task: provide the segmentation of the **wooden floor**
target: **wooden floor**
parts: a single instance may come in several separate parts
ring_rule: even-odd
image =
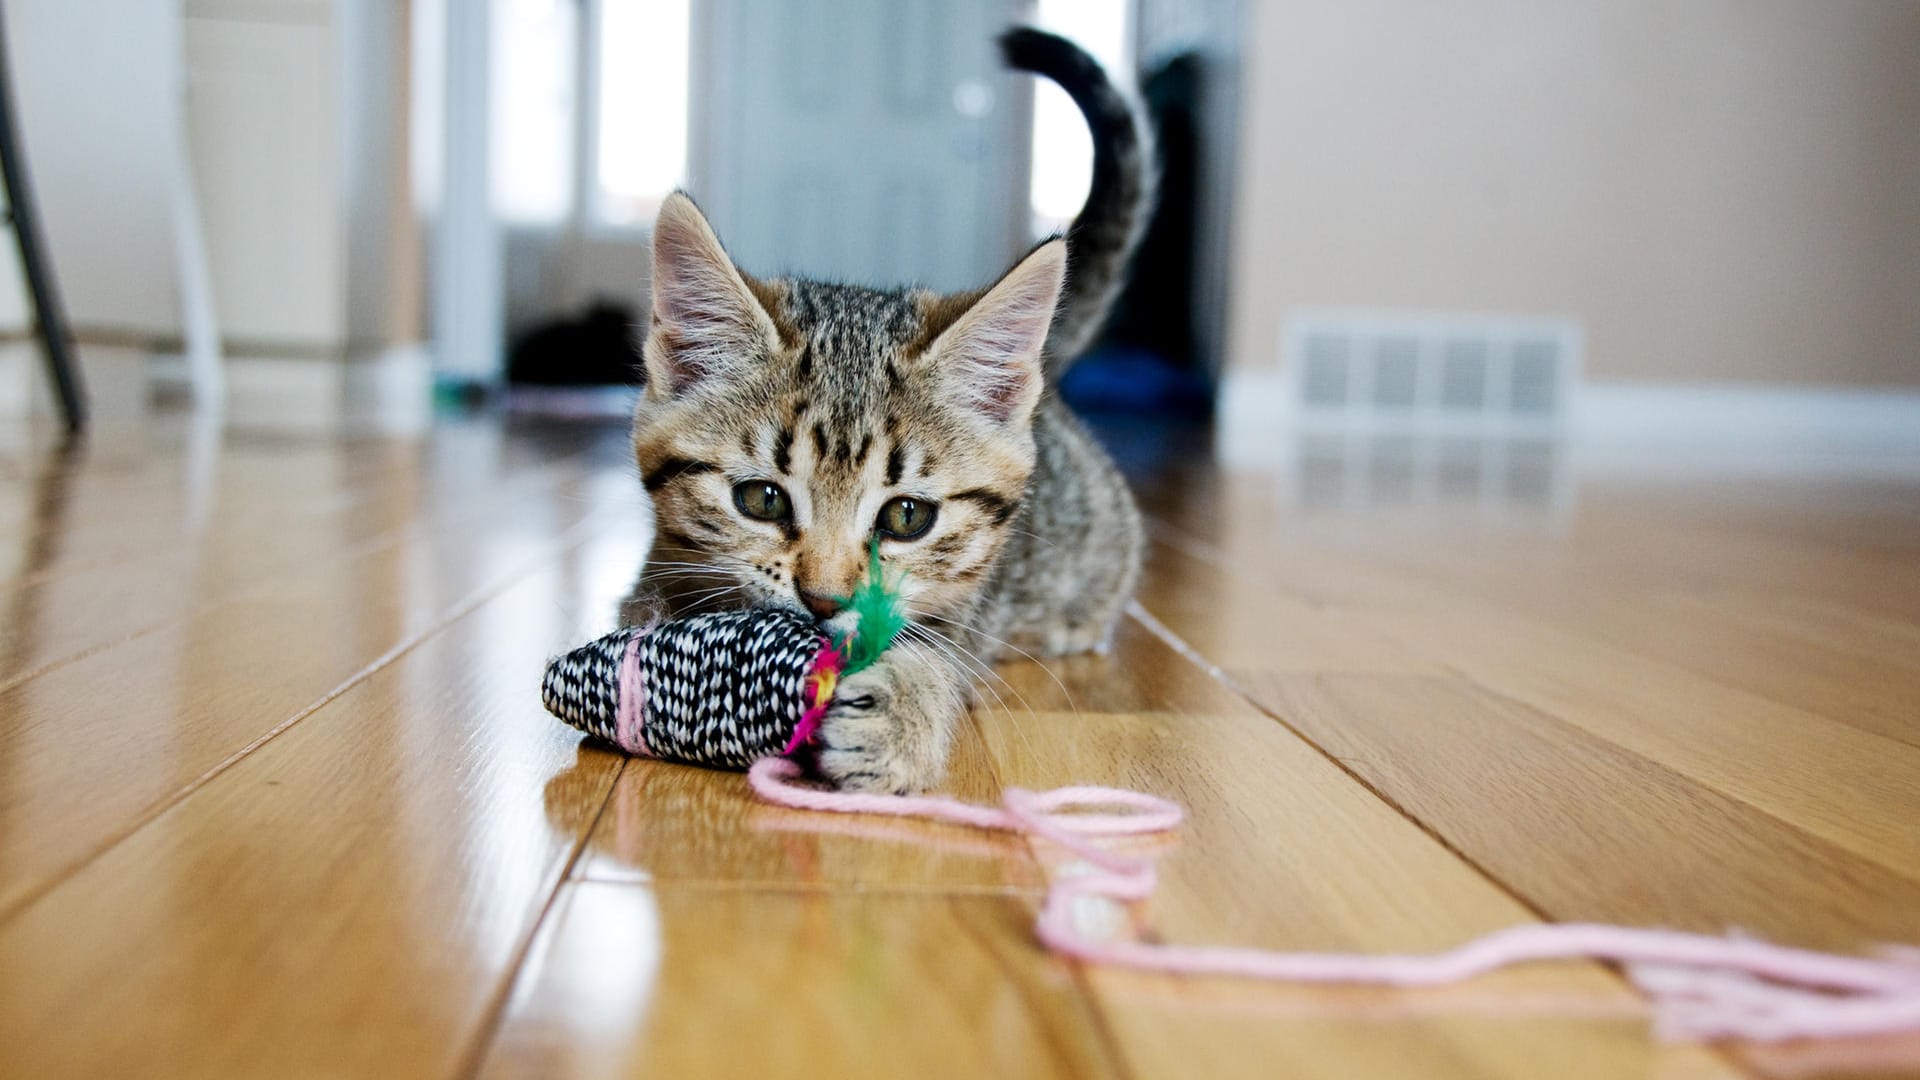
[[[647,514],[616,429],[472,420],[409,437],[191,432],[162,422],[64,454],[27,429],[0,432],[0,1067],[7,1076],[1511,1076],[1920,1075],[1920,1038],[1755,1050],[1656,1047],[1622,978],[1601,966],[1547,967],[1426,993],[1299,990],[1083,970],[1040,953],[1028,930],[1047,870],[1023,844],[908,824],[822,818],[755,805],[737,776],[620,759],[545,717],[536,690],[545,657],[604,630],[647,542]],[[1260,464],[1217,467],[1204,436],[1133,431],[1120,441],[1154,523],[1148,580],[1111,657],[1007,665],[960,740],[950,790],[984,800],[1006,784],[1112,783],[1173,795],[1193,817],[1164,855],[1162,892],[1134,918],[1163,940],[1359,950],[1432,950],[1516,922],[1593,919],[1757,934],[1842,950],[1920,935],[1920,471],[1837,468],[1590,469],[1551,447],[1300,442]]]

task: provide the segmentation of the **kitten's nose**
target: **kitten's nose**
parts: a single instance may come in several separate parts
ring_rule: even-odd
[[[800,598],[805,606],[819,619],[828,619],[840,612],[845,607],[841,599],[817,593],[803,589],[799,591]]]

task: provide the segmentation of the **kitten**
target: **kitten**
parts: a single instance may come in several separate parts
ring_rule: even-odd
[[[1061,38],[1022,28],[1000,39],[1008,64],[1058,81],[1077,101],[1095,135],[1096,161],[1089,199],[1066,236],[1039,244],[988,289],[953,295],[748,276],[734,265],[693,201],[678,192],[664,203],[653,233],[652,321],[644,352],[647,380],[632,432],[637,461],[656,513],[656,540],[625,613],[630,622],[661,608],[676,614],[722,606],[785,605],[831,620],[854,589],[876,541],[890,577],[902,573],[912,626],[880,663],[842,683],[822,729],[816,767],[843,789],[917,791],[941,780],[954,728],[965,712],[978,662],[1008,645],[1052,656],[1104,648],[1137,580],[1143,541],[1138,511],[1109,458],[1049,390],[1052,382],[1098,329],[1117,291],[1152,197],[1147,128],[1093,60]]]

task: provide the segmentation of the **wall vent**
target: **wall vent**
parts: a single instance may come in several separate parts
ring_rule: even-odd
[[[1287,324],[1283,352],[1295,406],[1304,426],[1401,430],[1558,433],[1571,414],[1581,375],[1583,336],[1577,321],[1553,318],[1351,312],[1317,312],[1295,315]]]

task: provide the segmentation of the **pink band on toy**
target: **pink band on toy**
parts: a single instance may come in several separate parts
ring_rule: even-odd
[[[647,631],[643,630],[631,637],[627,643],[620,666],[618,697],[616,711],[616,742],[629,753],[653,758],[644,736],[645,694],[644,680],[640,668],[640,645]]]
[[[803,685],[805,709],[794,730],[787,745],[781,752],[782,756],[791,756],[812,742],[819,726],[831,705],[840,674],[845,664],[844,656],[831,640],[823,635]]]

